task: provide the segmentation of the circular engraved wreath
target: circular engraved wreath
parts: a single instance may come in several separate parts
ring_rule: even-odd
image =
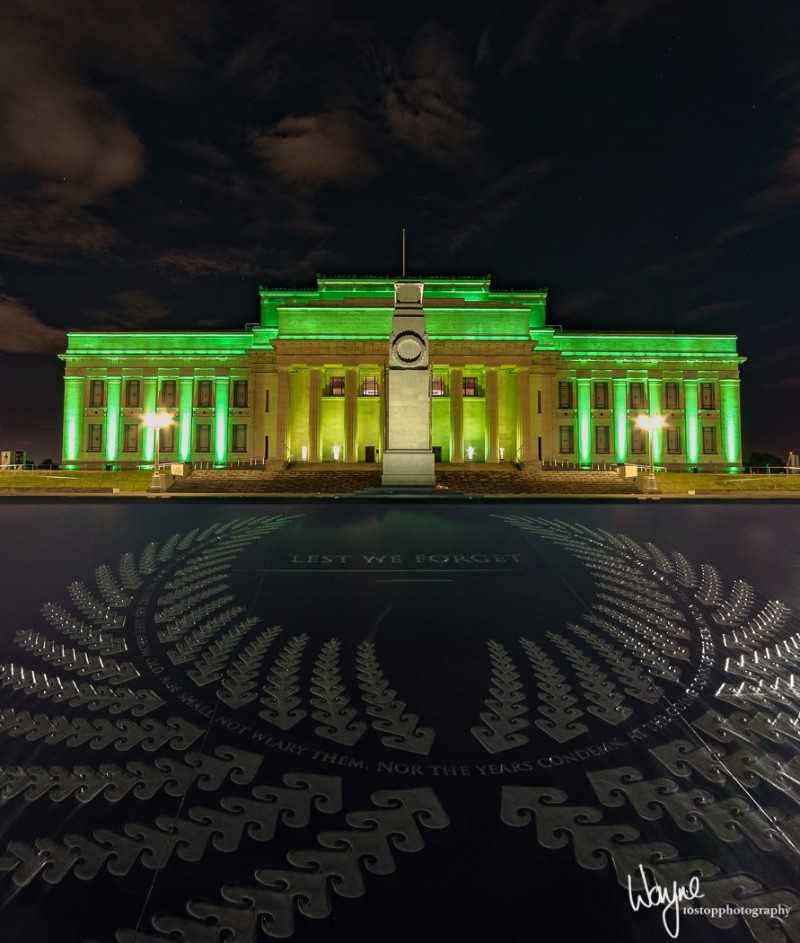
[[[418,333],[409,330],[401,332],[397,335],[393,343],[393,350],[396,357],[404,364],[410,366],[417,362],[423,357],[425,350],[425,344],[423,339]]]

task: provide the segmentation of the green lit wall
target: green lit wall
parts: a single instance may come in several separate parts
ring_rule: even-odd
[[[154,455],[154,432],[141,426],[143,414],[156,408],[157,386],[168,377],[177,381],[174,446],[167,456],[186,461],[199,458],[221,464],[232,459],[263,457],[264,435],[270,436],[270,458],[288,455],[298,461],[305,445],[310,460],[331,461],[334,446],[364,462],[366,447],[382,448],[382,398],[361,395],[363,377],[384,370],[391,322],[394,278],[320,278],[315,289],[300,291],[261,290],[261,324],[230,332],[101,333],[71,334],[65,355],[64,462],[104,463],[152,462]],[[426,323],[437,373],[460,391],[462,377],[477,376],[481,395],[432,398],[432,444],[441,449],[443,461],[463,461],[470,445],[476,462],[500,457],[509,462],[522,455],[523,436],[529,436],[529,457],[536,457],[540,438],[542,459],[558,459],[558,425],[573,424],[576,462],[629,460],[630,428],[637,411],[628,404],[631,381],[644,383],[650,415],[663,411],[665,377],[679,383],[681,403],[670,411],[668,421],[681,425],[680,454],[665,454],[665,434],[654,434],[653,461],[696,465],[718,461],[734,466],[742,461],[738,374],[740,362],[734,336],[571,332],[545,325],[546,291],[506,292],[492,290],[488,278],[425,278]],[[556,404],[558,379],[569,379],[575,386],[575,408],[565,417]],[[247,378],[254,401],[244,410],[232,406],[233,378]],[[107,382],[103,413],[90,407],[88,379],[95,376]],[[698,410],[698,377],[714,385],[718,409]],[[231,454],[232,425],[248,426],[248,455]],[[102,452],[88,453],[87,422],[104,423]],[[702,428],[713,424],[718,436],[718,454],[702,455]],[[330,397],[326,382],[332,374],[347,376],[347,397]],[[141,381],[141,406],[130,409],[124,399],[127,380]],[[595,408],[592,385],[600,380],[610,385],[608,409]],[[211,426],[210,452],[195,452],[197,423]],[[139,452],[124,451],[124,426],[139,424]],[[198,384],[206,378],[213,383],[213,403],[202,409],[197,402]],[[609,426],[609,453],[596,454],[596,426]],[[288,392],[279,396],[278,371],[286,372]]]

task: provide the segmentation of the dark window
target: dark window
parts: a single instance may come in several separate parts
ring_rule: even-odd
[[[243,408],[248,406],[248,380],[235,380],[233,384],[233,404],[234,408]]]
[[[105,403],[105,385],[103,380],[92,380],[90,383],[90,406],[95,407],[102,407]]]
[[[635,426],[631,433],[631,450],[632,454],[645,454],[645,439],[644,430]]]
[[[140,394],[140,380],[127,380],[125,387],[125,405],[128,407],[140,407],[141,403]]]
[[[200,380],[197,384],[197,407],[212,407],[212,382],[209,380]]]
[[[645,408],[644,382],[631,382],[629,391],[630,401],[630,408],[635,409]]]
[[[542,395],[541,390],[537,390],[537,413],[540,414],[542,413]]]
[[[594,385],[594,408],[599,409],[608,409],[608,384],[604,382],[599,382]]]
[[[464,377],[462,380],[462,386],[463,396],[470,396],[474,397],[478,395],[478,382],[476,377]]]
[[[716,441],[716,429],[713,427],[703,427],[702,432],[702,445],[704,454],[714,454],[717,452]]]
[[[599,454],[605,454],[609,453],[609,427],[605,425],[595,427],[595,451]]]
[[[361,392],[363,396],[378,396],[378,376],[364,376],[362,379]]]
[[[170,452],[174,451],[175,428],[173,424],[163,427],[158,430],[159,434],[159,449],[163,452]]]
[[[139,427],[135,424],[124,424],[124,440],[123,451],[128,452],[138,452],[138,439]],[[134,382],[138,381],[130,381]]]
[[[97,452],[102,450],[102,424],[89,424],[88,429],[88,441],[87,450],[91,452]]]
[[[196,427],[196,451],[199,453],[205,453],[210,452],[210,442],[211,438],[210,433],[210,424],[198,424]]]
[[[247,452],[247,424],[234,424],[232,427],[232,451],[238,453]]]
[[[561,425],[563,426],[559,426],[559,452],[562,454],[570,454],[574,452],[574,431],[572,426]]]
[[[667,452],[673,454],[680,453],[681,449],[680,438],[680,431],[677,427],[667,426],[666,430]]]
[[[700,383],[700,407],[703,409],[715,409],[714,385],[713,383]]]
[[[176,380],[165,380],[161,382],[160,399],[160,405],[166,407],[174,407],[176,403]]]
[[[445,386],[444,377],[440,375],[433,375],[431,379],[431,396],[445,396]]]
[[[268,388],[265,392],[265,412],[269,413],[270,407],[270,392]]]
[[[558,386],[558,400],[559,408],[564,409],[573,408],[573,387],[571,382],[559,381]]]
[[[345,380],[343,376],[334,376],[330,378],[330,383],[329,388],[331,396],[345,396]]]
[[[665,385],[665,408],[670,409],[676,409],[680,408],[679,391],[679,385],[675,382],[667,382]]]

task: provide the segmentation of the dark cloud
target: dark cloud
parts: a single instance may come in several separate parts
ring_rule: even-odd
[[[82,208],[51,201],[40,201],[36,204],[17,199],[0,199],[0,255],[35,264],[62,264],[77,256],[104,256],[118,240],[117,231],[97,218],[92,212]]]
[[[7,353],[22,354],[53,354],[62,352],[66,347],[66,336],[64,332],[44,324],[24,302],[4,294],[0,294],[0,351]]]
[[[466,74],[451,35],[436,24],[427,23],[418,32],[404,60],[388,79],[384,94],[385,116],[392,135],[422,156],[436,162],[448,164],[458,161],[462,167],[472,163],[473,155],[468,152],[479,144],[484,129],[475,112],[473,84]]]
[[[557,52],[569,57],[578,57],[593,45],[617,40],[630,29],[639,25],[668,4],[666,0],[546,0],[539,4],[513,48],[507,63],[509,69],[538,60],[546,52]]]
[[[285,117],[254,139],[254,149],[263,160],[268,170],[285,183],[314,187],[331,183],[354,183],[372,175],[377,170],[375,162],[364,144],[361,122],[354,114],[343,111],[329,111],[318,114]]]
[[[142,291],[136,290],[126,290],[115,293],[110,299],[111,305],[107,310],[94,312],[93,316],[97,329],[113,331],[118,330],[128,331],[141,329],[150,330],[157,326],[157,322],[163,321],[169,313],[168,308],[158,299]]]
[[[187,249],[176,248],[160,254],[155,260],[155,265],[164,272],[181,277],[236,276],[257,276],[262,269],[260,262],[260,253],[252,249],[240,249],[228,247]]]

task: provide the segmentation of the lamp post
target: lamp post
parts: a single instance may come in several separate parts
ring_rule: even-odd
[[[653,445],[653,436],[654,432],[662,428],[665,424],[665,420],[663,416],[641,414],[636,419],[636,425],[640,428],[649,432],[649,443],[650,473],[647,481],[646,492],[653,493],[658,491],[655,480]]]
[[[167,413],[160,412],[146,413],[143,420],[146,427],[154,429],[155,441],[155,450],[153,476],[151,482],[151,490],[161,491],[161,482],[159,456],[160,436],[160,431],[172,422],[171,416]]]

